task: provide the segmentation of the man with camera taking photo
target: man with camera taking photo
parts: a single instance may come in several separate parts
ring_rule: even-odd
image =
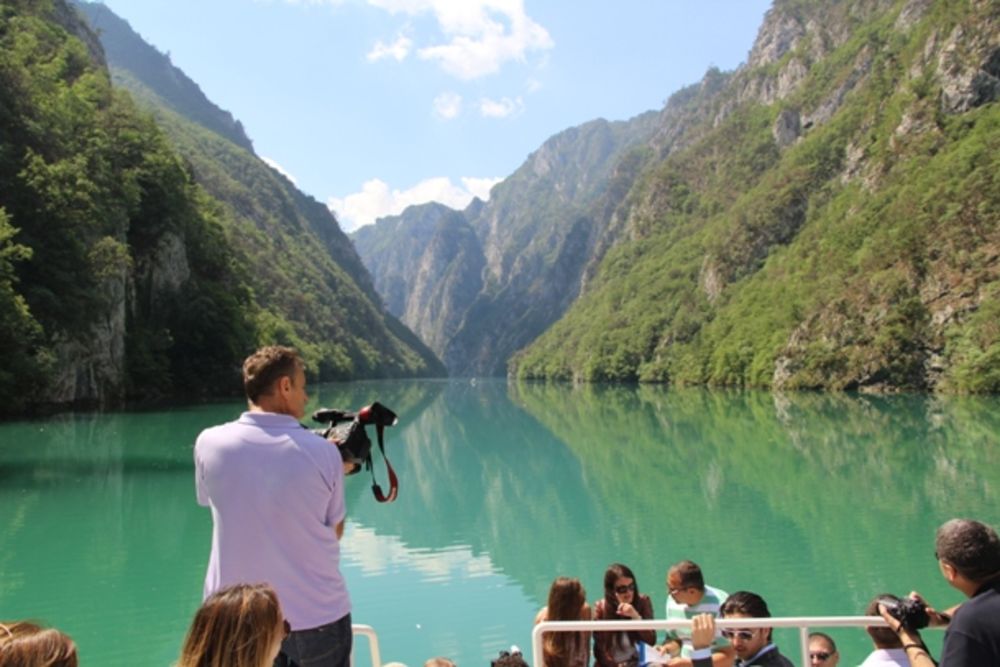
[[[970,598],[955,609],[952,616],[940,613],[927,605],[927,622],[933,626],[947,626],[940,663],[940,667],[984,667],[988,665],[1000,665],[1000,540],[994,529],[978,521],[963,519],[952,519],[941,526],[936,534],[935,553],[942,574],[949,584]],[[917,627],[899,620],[885,604],[879,604],[879,612],[899,637],[912,667],[929,667],[935,664],[921,638]],[[919,595],[914,593],[910,596],[923,602]]]
[[[351,605],[344,578],[339,570],[340,546],[346,512],[344,496],[344,469],[339,449],[300,424],[307,401],[304,363],[293,348],[269,345],[248,356],[243,365],[243,380],[249,408],[236,421],[203,430],[197,439],[194,452],[198,502],[212,509],[213,531],[211,552],[204,587],[205,597],[226,586],[238,583],[269,583],[277,592],[281,608],[293,631],[284,640],[274,667],[309,666],[349,667],[352,646]]]

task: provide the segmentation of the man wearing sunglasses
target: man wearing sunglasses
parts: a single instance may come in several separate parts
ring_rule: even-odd
[[[728,628],[722,631],[723,636],[730,640],[736,655],[735,667],[793,667],[793,663],[780,653],[777,647],[771,640],[771,628]],[[765,601],[758,595],[745,591],[739,591],[729,596],[723,604],[721,610],[721,616],[726,619],[743,618],[766,618],[771,616]],[[703,614],[692,619],[692,645],[694,649],[692,656],[694,667],[712,667],[711,641],[714,637],[715,621],[711,615]]]
[[[689,560],[683,560],[671,566],[668,571],[666,583],[668,595],[666,605],[666,620],[690,619],[697,615],[706,613],[715,616],[719,614],[722,602],[728,596],[724,591],[705,584],[701,568],[695,563]],[[667,630],[663,643],[658,648],[661,654],[669,654],[677,656],[668,663],[672,667],[691,667],[693,663],[691,657],[693,648],[690,639],[690,633],[685,630]],[[712,645],[712,660],[715,667],[731,667],[734,655],[732,648],[718,633]]]

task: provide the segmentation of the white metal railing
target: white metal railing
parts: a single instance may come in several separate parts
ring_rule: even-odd
[[[380,651],[377,634],[372,626],[360,624],[352,624],[352,633],[356,636],[365,636],[368,641],[372,667],[381,667],[381,662]],[[351,657],[351,666],[353,667],[354,663],[354,650],[352,650]]]
[[[811,628],[889,626],[881,616],[816,616],[808,617],[734,618],[730,619],[716,618],[717,628],[756,628],[760,627],[783,628],[799,628],[801,666],[808,667],[810,663],[808,652],[808,639]],[[588,621],[545,621],[535,626],[532,633],[532,664],[536,667],[544,667],[542,648],[542,632],[591,631],[624,631],[648,629],[659,630],[691,628],[691,621],[687,619],[679,620],[649,620],[623,621],[592,620]]]

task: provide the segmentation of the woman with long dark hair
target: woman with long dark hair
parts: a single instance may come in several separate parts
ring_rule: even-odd
[[[567,577],[557,577],[550,587],[547,606],[541,609],[535,619],[536,624],[545,621],[571,621],[592,619],[591,610],[587,603],[585,590],[578,579]],[[545,632],[543,636],[543,659],[546,667],[588,667],[590,652],[590,632]]]
[[[640,593],[634,574],[628,566],[620,563],[612,563],[606,570],[604,577],[604,597],[595,603],[594,612],[594,620],[636,620],[653,618],[653,610],[652,603],[648,595]],[[639,661],[638,645],[640,641],[652,646],[655,642],[655,630],[637,630],[626,632],[594,632],[594,654],[596,667],[634,667]]]

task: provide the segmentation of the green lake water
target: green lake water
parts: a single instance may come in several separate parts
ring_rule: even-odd
[[[581,387],[456,380],[322,385],[311,389],[311,405],[353,409],[377,399],[400,413],[400,425],[387,430],[387,448],[401,481],[399,500],[383,506],[372,500],[367,474],[347,479],[348,513],[342,564],[354,602],[353,622],[373,625],[379,635],[382,659],[419,667],[429,656],[446,655],[463,667],[486,666],[499,650],[516,643],[529,653],[532,620],[555,576],[580,577],[591,601],[601,596],[602,571],[612,561],[628,563],[662,619],[665,570],[674,561],[689,557],[702,565],[709,583],[730,592],[744,588],[764,595],[774,615],[856,615],[875,593],[919,591],[942,608],[962,598],[940,578],[933,556],[933,531],[943,520],[960,515],[1000,525],[1000,402],[997,398],[724,392],[649,387]],[[0,619],[34,618],[59,627],[75,637],[85,666],[162,666],[172,665],[200,597],[211,532],[211,514],[194,499],[192,446],[201,428],[237,417],[243,404],[233,401],[158,411],[72,414],[0,424]],[[870,648],[862,630],[836,630],[844,665],[858,665]],[[798,655],[793,633],[775,634],[786,655]],[[368,666],[367,642],[356,642],[357,666]],[[928,633],[932,648],[940,645],[940,633]]]

